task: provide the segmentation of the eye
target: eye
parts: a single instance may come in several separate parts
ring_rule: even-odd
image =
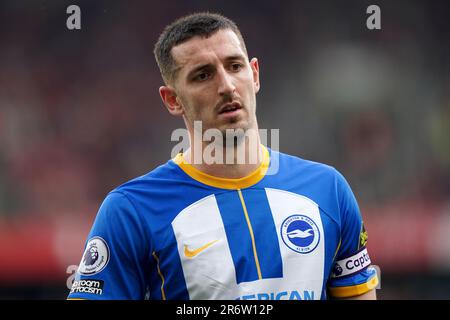
[[[197,74],[194,78],[195,81],[204,81],[208,79],[209,79],[210,75],[211,74],[207,72],[204,72]]]
[[[241,70],[242,68],[242,64],[238,63],[234,63],[232,64],[231,65],[231,70],[235,72],[237,72]]]

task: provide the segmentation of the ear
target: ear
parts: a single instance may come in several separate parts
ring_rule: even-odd
[[[252,58],[250,62],[250,63],[252,69],[253,77],[255,92],[256,93],[258,92],[260,88],[259,73],[259,66],[258,59],[256,58]]]
[[[172,87],[168,86],[161,86],[159,89],[160,96],[169,113],[175,116],[182,116],[184,112],[180,100],[177,95],[175,91]]]

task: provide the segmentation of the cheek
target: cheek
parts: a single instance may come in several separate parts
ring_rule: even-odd
[[[178,94],[179,103],[180,103],[185,114],[192,114],[192,111],[194,103],[193,103],[192,99],[188,98],[190,97],[189,93]]]
[[[192,118],[197,119],[203,115],[208,113],[208,110],[212,110],[211,105],[214,105],[212,98],[206,95],[205,92],[207,90],[203,90],[203,92],[189,92],[187,95],[189,98],[182,99],[183,103],[183,108],[187,116]]]
[[[257,91],[254,84],[252,77],[251,79],[246,79],[245,82],[242,83],[241,87],[242,89],[241,90],[237,89],[239,94],[245,99],[248,101],[249,101],[253,102],[255,98],[255,95]]]
[[[198,112],[206,112],[214,107],[217,102],[219,98],[218,96],[214,95],[214,91],[209,88],[204,88],[201,90],[199,90],[192,94],[192,99],[191,100]]]
[[[257,91],[257,87],[256,89],[253,77],[253,73],[250,71],[246,73],[242,80],[243,87],[245,87],[246,93],[252,95],[256,93]]]

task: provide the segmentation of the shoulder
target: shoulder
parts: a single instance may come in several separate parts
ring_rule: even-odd
[[[316,178],[337,179],[342,176],[338,170],[332,166],[327,164],[305,159],[297,156],[275,151],[271,150],[271,160],[275,161],[279,161],[280,172],[292,175],[300,174],[304,177],[309,176]]]
[[[127,181],[118,186],[109,193],[119,193],[125,196],[125,197],[131,194],[139,193],[140,191],[144,190],[148,191],[160,189],[163,185],[183,179],[183,175],[182,175],[178,166],[171,160],[157,167],[143,175],[137,177]]]
[[[344,199],[352,196],[351,188],[342,174],[337,169],[330,165],[314,161],[304,159],[297,156],[273,151],[271,160],[278,161],[278,172],[268,180],[279,187],[308,197],[321,206],[325,210],[329,212],[335,212],[340,203]]]
[[[118,214],[136,218],[139,213],[144,211],[143,204],[147,203],[151,205],[160,198],[161,190],[172,190],[183,178],[173,161],[169,160],[168,162],[158,167],[143,175],[130,180],[118,186],[109,192],[104,199],[100,207],[101,215],[110,217]]]

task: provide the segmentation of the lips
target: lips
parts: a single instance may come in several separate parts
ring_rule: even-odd
[[[242,107],[239,102],[234,102],[232,103],[228,103],[223,105],[219,110],[219,114],[230,113],[243,108]]]

